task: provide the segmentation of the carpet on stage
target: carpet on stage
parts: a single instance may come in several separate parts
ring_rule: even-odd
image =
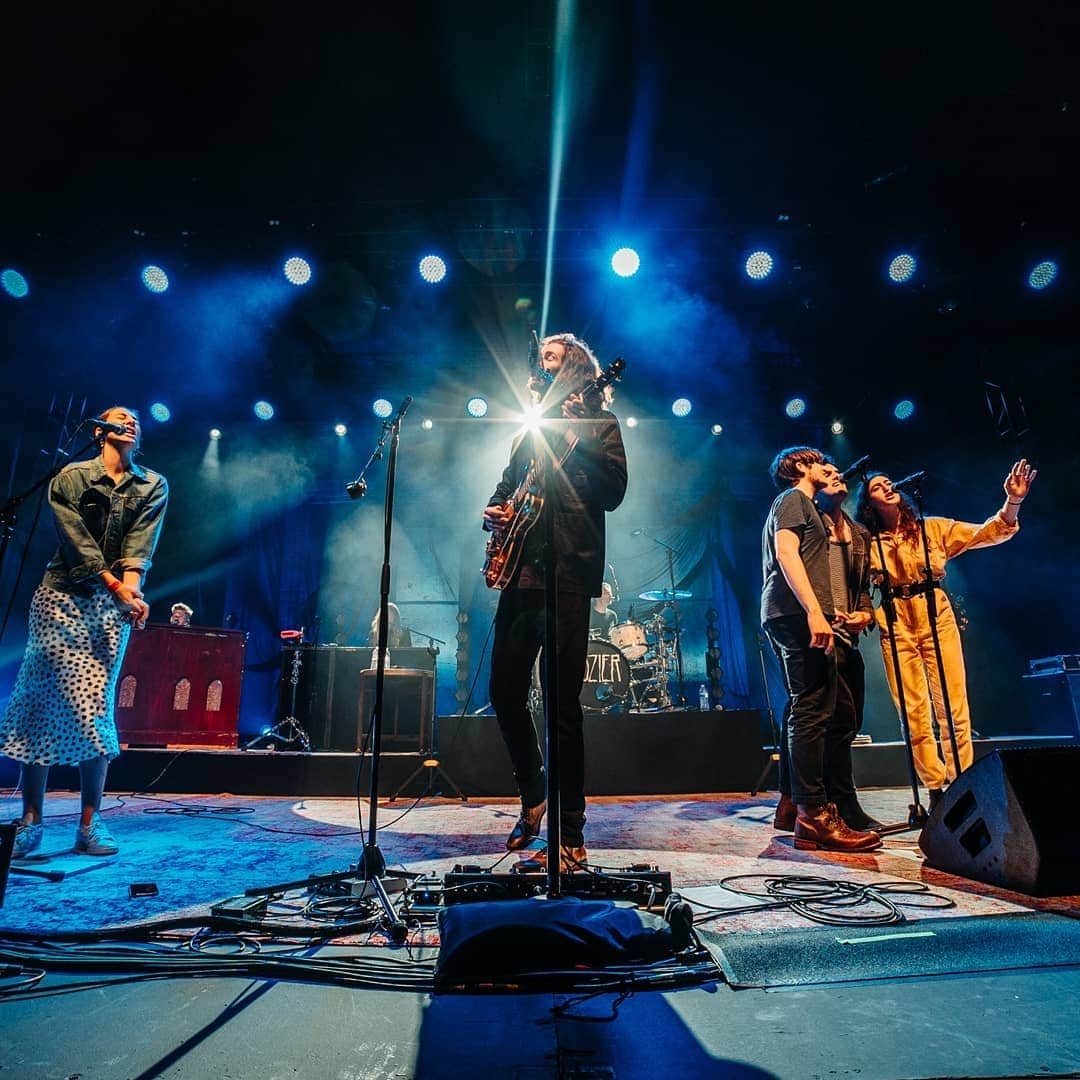
[[[15,865],[67,872],[59,883],[13,874],[0,913],[0,930],[48,932],[96,929],[156,918],[204,913],[211,904],[249,890],[355,866],[364,842],[356,800],[214,796],[107,796],[103,815],[122,849],[116,857],[95,858],[72,853],[78,798],[65,792],[48,796],[42,856]],[[898,880],[923,883],[957,905],[947,911],[907,909],[910,918],[1013,915],[1036,911],[1080,914],[1080,898],[1032,899],[924,868],[915,832],[890,836],[881,850],[857,856],[796,851],[791,836],[771,829],[774,796],[727,795],[590,799],[586,832],[590,861],[596,867],[624,867],[645,863],[670,871],[676,888],[689,898],[728,909],[723,919],[706,924],[721,935],[809,928],[807,920],[791,910],[747,911],[755,901],[721,887],[720,882],[731,875],[811,875],[866,884]],[[378,806],[379,846],[389,868],[442,875],[458,862],[507,870],[517,859],[503,845],[520,809],[516,801],[425,800],[413,806],[403,801]],[[899,820],[907,810],[905,791],[866,791],[863,804],[880,819]],[[129,885],[148,882],[157,885],[157,897],[130,898]],[[9,819],[18,813],[17,798],[0,799],[0,812]]]

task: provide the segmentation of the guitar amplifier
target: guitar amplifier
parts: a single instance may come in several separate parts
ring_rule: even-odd
[[[1064,735],[1080,739],[1080,671],[1062,671],[1058,670],[1022,676],[1032,727],[1032,733],[1040,735]]]
[[[302,645],[283,648],[276,718],[279,722],[290,714],[293,660],[299,659],[295,717],[310,737],[313,749],[355,752],[360,748],[367,723],[366,715],[361,722],[362,694],[374,680],[364,675],[373,667],[374,648],[327,645]],[[430,676],[432,704],[434,699],[436,652],[428,648],[399,648],[390,650],[390,671],[404,670]],[[390,749],[421,749],[421,723],[402,722],[399,740],[396,713],[392,728],[388,722],[391,703],[389,685],[405,688],[411,680],[387,679],[384,688],[384,739],[392,731],[394,744]]]

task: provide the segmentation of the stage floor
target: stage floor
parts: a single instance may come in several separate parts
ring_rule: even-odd
[[[1080,897],[1033,899],[925,869],[913,833],[889,837],[879,852],[856,856],[801,852],[771,827],[773,797],[726,795],[592,799],[587,836],[591,862],[612,868],[645,862],[670,870],[679,892],[703,903],[736,910],[707,925],[712,941],[766,934],[779,953],[815,926],[793,911],[739,912],[749,901],[720,887],[720,880],[736,874],[801,875],[864,883],[921,882],[955,907],[910,912],[915,938],[927,937],[936,920],[970,920],[969,959],[935,976],[886,956],[843,975],[826,965],[796,988],[735,990],[725,983],[679,991],[639,993],[616,1007],[614,994],[567,1006],[566,994],[450,996],[218,978],[143,981],[50,975],[33,994],[2,999],[0,1053],[5,1075],[109,1077],[158,1076],[476,1077],[781,1076],[1056,1076],[1080,1070],[1080,1037],[1072,1004],[1080,991],[1080,968],[1068,950],[1047,946],[1044,956],[1009,952],[1007,935],[1039,918],[1068,931],[1080,913]],[[13,875],[0,916],[0,931],[60,932],[194,913],[245,889],[346,868],[356,860],[362,841],[355,800],[203,796],[107,796],[106,817],[122,848],[118,857],[95,860],[70,853],[76,802],[69,794],[52,794],[42,858],[21,865],[68,871],[59,884]],[[460,861],[489,867],[504,856],[503,842],[518,812],[514,801],[429,801],[379,806],[380,846],[389,866],[442,873]],[[871,790],[863,795],[868,810],[883,820],[899,820],[907,813],[904,790]],[[431,957],[435,941],[429,929],[401,950],[352,941],[354,954]],[[128,899],[128,884],[150,881],[160,890],[153,899]],[[821,927],[823,952],[854,935]],[[18,811],[14,798],[0,804],[7,819]]]

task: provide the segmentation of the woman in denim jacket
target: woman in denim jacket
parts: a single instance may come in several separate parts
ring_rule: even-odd
[[[120,753],[114,714],[115,689],[132,627],[144,627],[150,611],[141,591],[163,523],[168,496],[166,478],[134,463],[142,435],[138,414],[118,405],[98,415],[111,426],[95,429],[102,448],[98,458],[69,464],[53,479],[48,498],[60,543],[30,604],[28,645],[0,729],[0,752],[20,762],[24,814],[17,823],[14,857],[25,857],[41,845],[44,799],[49,769],[52,764],[79,764],[82,811],[74,850],[96,855],[115,854],[118,848],[98,813],[109,761]]]

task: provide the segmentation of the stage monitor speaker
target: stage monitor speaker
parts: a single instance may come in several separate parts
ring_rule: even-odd
[[[1080,746],[1000,748],[978,760],[952,783],[924,826],[919,843],[931,867],[969,879],[1036,896],[1080,894],[1080,833],[1071,817],[1073,789],[1080,767]]]
[[[1028,705],[1031,733],[1041,735],[1062,735],[1080,738],[1080,672],[1060,671],[1035,674],[1022,676]]]

